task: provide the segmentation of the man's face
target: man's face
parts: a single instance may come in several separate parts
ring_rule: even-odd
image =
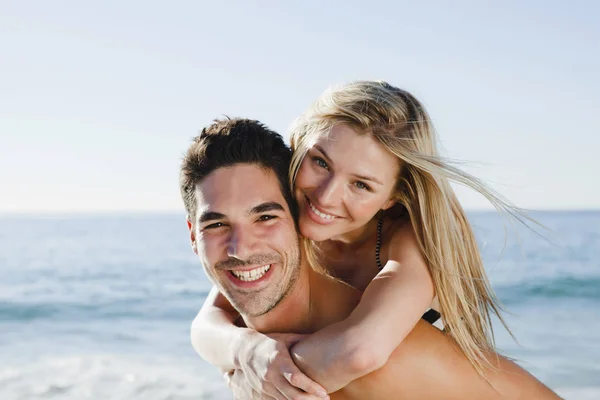
[[[251,164],[238,164],[231,167],[217,169],[208,175],[196,186],[197,218],[191,232],[192,243],[209,277],[230,302],[243,316],[261,316],[273,308],[290,292],[299,274],[300,262],[300,246],[293,220],[275,174],[271,171]]]

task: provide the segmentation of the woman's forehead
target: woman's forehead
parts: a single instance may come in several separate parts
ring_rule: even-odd
[[[347,125],[335,125],[327,134],[323,134],[314,144],[313,149],[322,152],[330,161],[334,163],[337,169],[343,169],[350,173],[357,174],[361,174],[376,175],[382,177],[389,175],[395,180],[400,164],[400,160],[370,134],[359,133],[354,129]]]

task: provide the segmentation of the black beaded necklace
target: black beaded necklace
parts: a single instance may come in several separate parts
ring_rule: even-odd
[[[376,260],[377,266],[380,272],[383,268],[383,266],[380,259],[381,241],[381,237],[383,224],[384,219],[381,217],[378,222],[377,227],[377,237],[375,254],[376,256]]]

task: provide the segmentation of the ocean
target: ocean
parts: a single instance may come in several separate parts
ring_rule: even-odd
[[[211,286],[190,247],[184,215],[174,214],[138,215],[106,214],[66,216],[0,216],[0,399],[143,399],[147,400],[224,399],[232,398],[219,373],[195,354],[189,342],[189,326]],[[506,309],[506,320],[518,342],[496,323],[496,342],[500,352],[515,359],[526,369],[567,399],[600,399],[600,211],[586,212],[538,212],[530,214],[549,229],[536,228],[538,234],[521,226],[505,225],[502,218],[491,212],[470,213],[469,217],[474,227],[492,284]]]

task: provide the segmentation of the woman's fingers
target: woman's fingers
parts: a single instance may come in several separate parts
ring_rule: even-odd
[[[323,387],[315,382],[306,375],[300,371],[297,367],[294,367],[292,371],[282,373],[284,377],[293,387],[297,388],[310,395],[313,395],[309,398],[315,398],[312,396],[315,396],[320,399],[328,398],[327,393]]]
[[[237,381],[232,384],[239,387],[246,386],[245,391],[253,390],[261,396],[274,398],[278,400],[322,400],[328,398],[325,389],[305,375],[295,364],[289,352],[290,346],[302,339],[306,335],[294,334],[274,334],[270,335],[257,335],[251,338],[246,345],[246,349],[241,353],[240,364],[244,377],[243,382]],[[241,388],[236,389],[241,392]]]
[[[224,373],[224,376],[228,385],[232,392],[235,400],[271,400],[276,398],[274,397],[260,394],[256,391],[249,385],[242,370],[236,369]]]

